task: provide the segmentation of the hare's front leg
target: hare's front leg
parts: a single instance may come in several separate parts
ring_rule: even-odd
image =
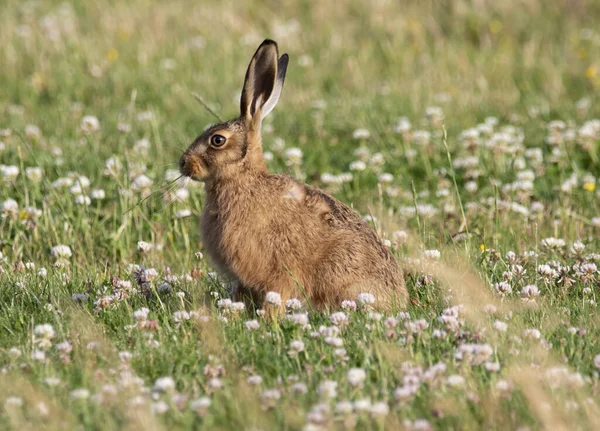
[[[257,292],[245,286],[239,281],[237,281],[234,289],[234,293],[233,297],[234,301],[239,302],[243,302],[249,312],[253,312],[261,308],[263,300],[262,296]]]

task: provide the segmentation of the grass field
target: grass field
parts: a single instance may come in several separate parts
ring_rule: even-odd
[[[600,429],[600,320],[597,303],[600,283],[600,3],[594,0],[422,1],[234,1],[148,0],[80,2],[3,0],[0,15],[0,429],[25,429],[391,429]],[[245,69],[257,46],[269,36],[291,57],[284,91],[279,104],[262,128],[270,169],[324,188],[368,217],[404,266],[411,299],[407,309],[380,314],[359,301],[321,314],[304,307],[272,321],[230,303],[227,281],[218,277],[201,247],[199,224],[204,192],[201,184],[176,182],[178,156],[214,119],[191,95],[196,93],[224,118],[235,117]]]

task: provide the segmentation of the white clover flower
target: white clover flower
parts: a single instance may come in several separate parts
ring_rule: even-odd
[[[130,362],[133,357],[133,355],[131,352],[127,351],[120,351],[119,354],[119,358],[122,362],[126,363]]]
[[[276,292],[271,291],[266,294],[265,298],[265,302],[269,305],[275,307],[280,307],[282,304],[282,299],[280,294]]]
[[[356,311],[357,307],[357,305],[355,301],[351,300],[343,300],[341,306],[343,310],[350,311]]]
[[[80,125],[81,130],[86,134],[90,134],[100,129],[100,123],[97,117],[89,115],[87,115],[82,118]]]
[[[441,258],[441,254],[439,250],[425,250],[424,252],[423,250],[422,257],[425,259],[434,260],[438,260]]]
[[[365,170],[367,166],[366,163],[360,160],[357,160],[350,163],[349,168],[352,171],[363,171]]]
[[[38,277],[43,278],[45,278],[47,275],[47,270],[44,268],[39,268],[37,272]]]
[[[408,234],[404,231],[394,231],[392,234],[393,241],[396,246],[398,246],[405,243],[408,237]]]
[[[376,300],[375,296],[373,294],[369,293],[359,293],[357,297],[357,303],[362,304],[360,305],[366,306],[375,304]]]
[[[478,189],[478,186],[476,181],[467,181],[464,186],[467,191],[471,193],[475,193]]]
[[[10,183],[12,182],[18,177],[20,170],[17,166],[11,165],[0,165],[0,175],[4,183]]]
[[[56,386],[61,383],[61,380],[59,378],[55,377],[48,377],[44,379],[44,382],[47,386],[52,387]]]
[[[102,189],[95,189],[91,191],[90,195],[92,199],[97,200],[104,200],[106,196],[105,191]]]
[[[465,380],[463,376],[454,374],[456,375],[451,375],[447,378],[446,382],[449,386],[456,387],[460,387],[464,386],[465,382]]]
[[[286,166],[300,166],[302,163],[303,151],[298,148],[290,148],[285,151]]]
[[[430,142],[431,138],[431,133],[427,131],[420,130],[416,130],[413,134],[413,140],[417,145],[422,146],[428,146]]]
[[[555,249],[561,248],[565,246],[566,242],[562,239],[551,237],[547,238],[546,238],[541,241],[541,245],[548,248]]]
[[[358,387],[362,385],[366,378],[366,373],[364,369],[360,368],[350,368],[347,374],[348,383],[352,386],[354,387]]]
[[[229,310],[233,313],[240,313],[244,311],[245,309],[245,304],[242,302],[232,302],[229,307]]]
[[[158,271],[154,268],[149,268],[144,271],[144,274],[147,280],[152,280],[158,277]]]
[[[497,372],[500,370],[500,366],[499,362],[494,362],[488,361],[484,363],[484,365],[485,369],[489,372]]]
[[[378,179],[380,183],[387,184],[393,183],[394,177],[392,174],[388,173],[382,173],[378,175]]]
[[[570,250],[572,254],[580,254],[584,251],[585,247],[585,244],[580,241],[575,241],[577,242],[574,242]]]
[[[436,339],[445,339],[447,335],[447,332],[443,330],[435,329],[434,329],[432,333],[433,338]]]
[[[72,252],[69,246],[65,245],[57,245],[53,247],[52,247],[50,251],[51,256],[55,259],[59,260],[66,259],[72,257]]]
[[[8,355],[13,359],[15,359],[22,355],[22,351],[19,348],[13,347],[8,350]]]
[[[305,343],[300,340],[294,340],[290,342],[290,349],[297,352],[301,352],[304,351],[305,345],[303,344]]]
[[[188,200],[190,193],[188,189],[183,187],[177,189],[174,194],[174,200],[177,202],[184,202]]]
[[[526,338],[534,340],[539,340],[541,337],[541,333],[538,329],[532,328],[530,329],[525,329],[523,332],[523,337]]]
[[[91,204],[91,200],[90,197],[82,194],[80,195],[79,195],[75,198],[75,202],[77,205],[88,206]]]
[[[144,111],[137,113],[136,117],[137,121],[142,122],[151,121],[154,117],[153,112],[148,110],[149,111]]]
[[[28,123],[25,127],[25,134],[28,139],[36,140],[40,138],[41,136],[41,131],[39,127],[35,125],[29,124]]]
[[[151,413],[156,414],[163,414],[167,412],[169,408],[169,405],[165,402],[161,400],[156,402],[151,403],[150,408]]]
[[[138,241],[137,246],[137,248],[138,252],[142,253],[146,253],[150,251],[153,247],[152,244],[149,243],[144,241]]]
[[[252,375],[247,378],[247,383],[253,386],[257,386],[263,383],[263,378],[259,375]]]
[[[375,171],[378,171],[385,163],[385,159],[382,153],[378,152],[378,153],[373,154],[369,161],[369,165],[373,167]]]
[[[370,414],[374,416],[380,417],[384,417],[388,415],[390,411],[390,409],[387,403],[382,401],[381,402],[377,402],[372,405],[369,410]]]
[[[173,378],[169,376],[165,376],[157,379],[156,380],[153,387],[154,390],[160,392],[167,392],[171,391],[175,389],[175,382]]]
[[[34,334],[36,338],[40,339],[49,340],[55,337],[55,332],[53,326],[50,324],[39,324],[41,325],[36,325],[34,329]]]
[[[169,169],[165,171],[165,181],[172,182],[179,178],[181,175],[180,171],[177,169]]]
[[[269,405],[278,400],[281,398],[281,392],[277,389],[268,389],[262,392],[261,398],[263,402],[269,404]]]
[[[190,403],[190,408],[194,411],[199,415],[204,415],[212,403],[211,399],[208,397],[202,397],[195,400]]]
[[[291,389],[293,393],[300,394],[306,394],[308,391],[307,385],[305,383],[301,382],[300,382],[292,385]]]
[[[504,281],[503,281],[495,284],[494,283],[494,288],[496,291],[500,296],[504,296],[508,295],[512,293],[512,288],[508,282]]]
[[[372,406],[371,401],[369,398],[361,398],[363,399],[358,399],[354,401],[354,409],[356,412],[360,412],[369,410]]]
[[[106,160],[105,165],[104,175],[107,176],[116,176],[120,173],[122,166],[120,161],[116,156],[112,156]]]
[[[336,413],[344,415],[348,415],[352,413],[354,409],[354,406],[352,402],[345,400],[337,403],[335,409]]]
[[[145,138],[136,141],[134,145],[133,150],[138,154],[142,156],[146,156],[148,155],[148,151],[151,145],[149,140]]]
[[[383,318],[383,315],[381,313],[375,312],[369,312],[368,315],[369,320],[375,321],[378,322]]]
[[[260,328],[260,323],[256,320],[250,320],[245,322],[245,327],[248,331],[252,331],[257,330]]]
[[[173,319],[176,323],[180,323],[184,321],[190,320],[190,313],[184,310],[180,310],[173,313]]]
[[[9,409],[11,407],[22,407],[23,405],[23,399],[19,397],[13,396],[8,396],[5,400],[4,404],[5,408],[5,409]]]
[[[406,117],[402,117],[398,118],[397,123],[394,129],[396,133],[404,134],[410,131],[412,126],[410,120]]]
[[[217,301],[217,307],[221,309],[229,309],[232,303],[232,300],[228,298],[222,298]]]
[[[354,156],[360,161],[366,162],[369,159],[370,155],[370,150],[366,147],[358,147],[354,152]]]
[[[19,212],[19,207],[17,202],[13,199],[6,199],[2,204],[0,208],[3,217],[12,216],[10,217],[15,217]]]
[[[83,188],[80,183],[75,183],[69,190],[70,193],[75,196],[80,195],[83,193]]]
[[[286,317],[288,320],[295,324],[303,327],[308,326],[309,322],[308,315],[307,313],[295,313]]]
[[[523,298],[532,299],[536,298],[540,295],[540,291],[537,286],[533,285],[527,285],[522,288],[521,295]]]
[[[71,187],[75,181],[71,178],[67,177],[61,177],[51,183],[51,187],[55,189],[63,189]]]
[[[596,368],[596,369],[600,370],[600,354],[599,354],[594,357],[594,365]]]
[[[342,347],[343,345],[343,339],[335,336],[328,336],[324,338],[324,342],[329,345],[336,347]]]
[[[493,328],[499,332],[506,332],[508,328],[508,324],[502,321],[498,320],[496,320],[493,324]]]
[[[348,317],[345,313],[341,312],[335,312],[330,315],[330,319],[331,323],[337,326],[345,326],[348,322]]]
[[[134,192],[138,192],[143,193],[148,191],[152,187],[153,181],[147,176],[143,174],[139,174],[141,175],[136,176],[132,182],[130,187]]]
[[[25,171],[26,177],[31,181],[36,183],[40,181],[42,181],[41,180],[43,176],[43,172],[41,168],[37,167],[29,167],[25,169]]]
[[[222,389],[224,386],[224,385],[221,379],[217,378],[213,378],[209,380],[209,387],[214,390]]]
[[[335,398],[337,395],[337,388],[338,384],[336,381],[330,380],[326,380],[321,383],[320,384],[318,388],[318,393],[321,397],[326,398]]]
[[[131,132],[132,128],[131,124],[121,122],[117,124],[117,130],[123,133],[127,133]]]
[[[371,134],[369,130],[363,128],[359,128],[359,129],[354,130],[352,135],[354,139],[361,140],[370,138]]]
[[[303,305],[301,301],[296,298],[292,298],[287,300],[285,305],[287,310],[293,311],[297,311],[301,309],[302,309]]]
[[[71,393],[71,398],[74,400],[84,400],[90,397],[90,391],[84,388],[80,388],[80,389],[73,390]]]
[[[63,342],[56,344],[56,349],[60,352],[64,354],[67,354],[71,352],[73,348],[72,344],[71,343],[67,341],[63,341]]]
[[[149,313],[149,309],[145,307],[143,307],[133,312],[135,313],[132,314],[133,319],[139,322],[147,320]]]
[[[35,361],[44,362],[46,359],[46,352],[43,350],[35,349],[32,351],[31,358]],[[49,344],[50,343],[46,340],[45,344]],[[49,345],[47,345],[43,347],[49,347]]]
[[[176,220],[177,219],[180,219],[188,217],[190,217],[192,214],[191,210],[187,209],[181,209],[183,210],[178,210],[175,215]]]

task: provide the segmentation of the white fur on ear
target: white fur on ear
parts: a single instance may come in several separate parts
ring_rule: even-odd
[[[247,70],[241,97],[240,102],[240,117],[259,119],[261,118],[253,118],[259,113],[262,118],[263,110],[265,104],[272,96],[279,77],[278,70],[279,56],[276,42],[266,39],[258,48],[251,60]],[[287,65],[287,61],[283,62]]]
[[[278,60],[277,71],[277,76],[274,88],[270,98],[266,101],[261,110],[261,117],[264,118],[273,110],[277,103],[281,95],[285,79],[289,58],[287,54],[283,54]]]

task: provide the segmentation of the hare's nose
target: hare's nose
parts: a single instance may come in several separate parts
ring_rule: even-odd
[[[181,173],[185,175],[186,162],[186,158],[185,153],[179,160],[179,169]]]

